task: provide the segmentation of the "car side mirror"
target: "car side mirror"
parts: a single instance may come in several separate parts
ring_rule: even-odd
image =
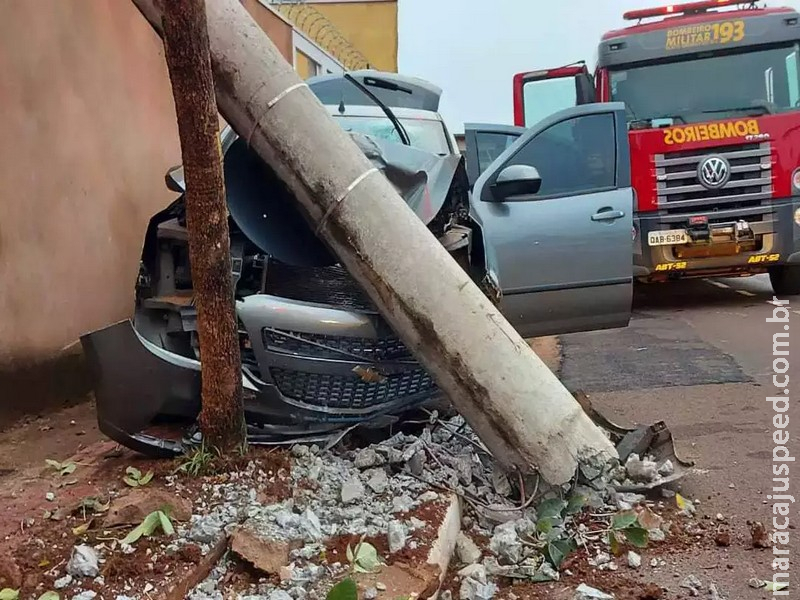
[[[542,181],[538,171],[535,167],[528,165],[512,165],[503,169],[498,175],[495,181],[491,186],[492,197],[495,202],[502,202],[513,196],[528,195],[536,194],[540,189]]]
[[[177,166],[168,170],[167,174],[165,176],[166,185],[169,190],[180,193],[184,193],[185,191],[184,171],[182,166]]]

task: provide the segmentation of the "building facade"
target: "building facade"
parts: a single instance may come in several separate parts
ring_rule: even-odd
[[[348,70],[371,68],[387,71],[396,72],[398,63],[398,0],[271,0],[271,4],[285,16],[299,31],[342,64]]]

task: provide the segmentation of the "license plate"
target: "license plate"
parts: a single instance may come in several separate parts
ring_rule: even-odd
[[[675,229],[673,230],[653,231],[648,233],[648,245],[650,246],[673,245],[686,244],[690,242],[686,229]]]

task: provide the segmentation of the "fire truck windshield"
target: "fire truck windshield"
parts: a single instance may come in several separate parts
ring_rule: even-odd
[[[800,106],[800,90],[799,65],[800,46],[795,44],[757,49],[752,48],[736,53],[695,55],[688,59],[610,70],[611,100],[625,102],[629,120],[648,126],[670,125],[677,122],[686,123],[728,118],[738,116],[771,114],[796,109]]]

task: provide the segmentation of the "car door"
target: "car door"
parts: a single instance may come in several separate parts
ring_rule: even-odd
[[[470,187],[474,185],[481,173],[525,132],[525,128],[506,125],[465,123],[465,161]]]
[[[623,103],[582,105],[557,112],[529,129],[495,159],[476,179],[471,200],[471,216],[482,230],[487,277],[500,296],[500,309],[524,337],[627,326],[631,312],[633,239],[632,232],[633,193],[630,180],[629,153]]]

